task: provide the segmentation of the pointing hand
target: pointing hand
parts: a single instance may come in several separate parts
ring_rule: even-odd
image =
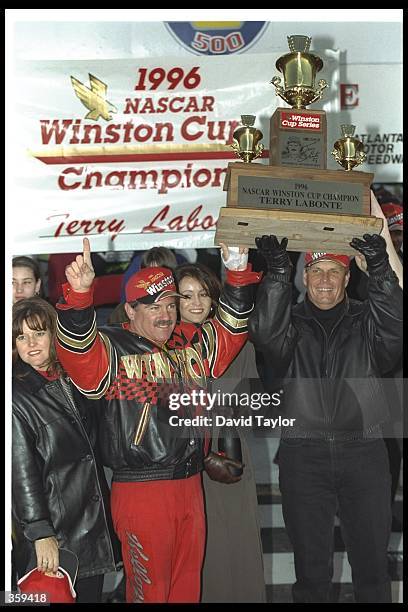
[[[74,291],[81,292],[87,292],[91,286],[95,277],[95,273],[92,265],[89,238],[83,238],[83,255],[78,255],[74,261],[66,267],[65,272],[67,280]]]

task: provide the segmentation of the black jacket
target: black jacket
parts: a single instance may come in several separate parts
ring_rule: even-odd
[[[127,332],[119,324],[108,327],[102,327],[101,332],[110,348],[111,364],[118,363],[117,375],[104,398],[104,407],[101,413],[99,432],[103,462],[113,470],[113,482],[122,482],[186,478],[199,472],[203,467],[205,431],[193,426],[174,427],[169,425],[169,418],[174,415],[189,417],[194,416],[193,408],[185,407],[182,414],[181,409],[174,412],[169,409],[167,394],[188,391],[188,387],[183,387],[182,373],[174,353],[170,365],[175,371],[174,384],[167,385],[163,380],[158,382],[146,376],[136,384],[132,379],[138,358],[146,359],[145,354],[152,355],[152,365],[157,354],[157,347],[146,339]],[[160,363],[164,363],[167,353],[160,353]],[[198,336],[192,340],[200,341]],[[194,326],[190,326],[195,332]]]
[[[178,428],[169,424],[169,418],[176,415],[190,417],[205,411],[204,407],[184,406],[173,412],[169,401],[172,393],[188,392],[190,388],[205,389],[207,377],[220,377],[242,347],[247,337],[247,317],[253,306],[253,283],[257,274],[245,271],[228,274],[228,278],[238,284],[225,284],[215,318],[199,326],[189,323],[177,323],[165,348],[159,348],[146,339],[131,332],[126,326],[103,327],[98,332],[90,295],[83,293],[77,295],[68,287],[64,296],[66,303],[58,304],[57,350],[60,360],[78,388],[91,399],[103,397],[106,401],[101,420],[101,435],[104,464],[112,468],[114,482],[131,482],[188,478],[202,470],[208,437],[200,426],[186,424]],[[78,299],[83,300],[83,306],[78,306]]]
[[[263,382],[267,388],[274,388],[274,380],[284,377],[283,416],[296,419],[294,426],[282,429],[282,436],[316,437],[331,438],[335,437],[356,438],[378,431],[380,424],[388,419],[387,400],[380,378],[394,366],[402,353],[402,292],[396,276],[388,265],[381,274],[369,276],[369,297],[364,303],[346,299],[338,320],[328,335],[313,314],[307,300],[291,308],[291,284],[278,274],[266,276],[258,290],[257,301],[248,323],[250,339],[263,354]]]
[[[88,410],[89,400],[81,396],[69,382],[65,380],[65,391],[60,380],[48,381],[27,364],[20,363],[15,370],[25,375],[22,379],[13,376],[12,415],[13,430],[12,449],[12,502],[14,542],[18,575],[22,574],[33,551],[33,543],[37,539],[55,535],[60,547],[69,548],[79,557],[78,577],[83,578],[116,570],[120,559],[119,544],[114,533],[109,508],[109,491],[103,470],[98,458],[96,421],[98,417],[98,407],[93,403],[92,410]]]

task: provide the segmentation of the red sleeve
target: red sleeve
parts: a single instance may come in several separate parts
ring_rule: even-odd
[[[212,322],[215,328],[216,340],[216,351],[211,369],[211,375],[215,378],[220,377],[226,370],[243,347],[248,337],[248,333],[246,327],[244,332],[231,334],[218,320],[214,319]]]
[[[226,274],[226,282],[231,285],[236,287],[241,286],[252,284],[257,284],[261,281],[263,273],[261,272],[256,272],[252,270],[252,264],[248,264],[246,269],[242,271],[231,270],[227,269]]]
[[[231,363],[244,345],[247,339],[247,320],[253,309],[253,285],[260,281],[261,274],[252,271],[252,266],[248,265],[247,269],[243,271],[227,271],[227,281],[224,285],[215,316],[213,320],[205,322],[202,327],[203,340],[205,344],[209,367],[210,375],[215,378],[220,377]]]
[[[78,292],[74,290],[68,282],[62,284],[62,288],[63,296],[65,303],[57,303],[56,306],[57,310],[80,309],[84,309],[89,307],[93,305],[93,297],[95,285],[94,283],[87,292]]]
[[[58,313],[56,346],[58,358],[75,385],[89,397],[96,400],[102,397],[109,387],[112,373],[112,360],[113,350],[108,338],[100,334],[96,327],[95,310],[90,306],[92,302],[92,289],[86,293],[74,292],[68,283],[62,286],[67,304],[57,304]]]

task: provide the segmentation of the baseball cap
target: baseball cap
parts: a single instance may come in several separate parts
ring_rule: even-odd
[[[42,573],[37,570],[37,564],[36,555],[33,554],[27,567],[25,575],[18,580],[17,585],[21,593],[47,593],[49,602],[52,603],[75,603],[76,597],[76,593],[74,587],[78,569],[78,558],[73,552],[67,549],[59,548],[59,565],[58,570],[55,575],[50,572]]]
[[[307,252],[305,255],[305,267],[307,267],[318,261],[325,260],[336,261],[334,262],[340,263],[344,267],[348,269],[350,265],[350,259],[347,255],[333,254],[322,252]]]
[[[393,203],[386,203],[381,205],[381,208],[387,220],[388,227],[389,231],[398,230],[403,230],[403,208],[401,205]]]
[[[183,297],[177,291],[175,281],[172,273],[170,269],[161,267],[148,267],[140,270],[131,276],[126,285],[125,290],[126,302],[140,301],[145,304],[151,304],[156,302],[161,299],[168,297],[175,296]]]

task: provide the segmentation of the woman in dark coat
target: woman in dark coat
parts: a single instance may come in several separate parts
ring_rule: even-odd
[[[241,445],[244,467],[242,478],[237,482],[228,485],[211,480],[204,470],[203,479],[207,526],[207,535],[205,556],[202,577],[202,603],[243,603],[247,602],[264,603],[266,599],[263,565],[263,558],[257,507],[256,485],[251,461],[249,448],[242,431],[236,430]],[[183,264],[174,270],[179,290],[184,297],[180,302],[180,320],[202,325],[205,320],[214,316],[220,293],[221,285],[214,273],[201,264]],[[234,392],[238,380],[244,385],[252,377],[257,377],[253,345],[246,343],[243,348],[221,378],[215,381],[222,392]],[[212,427],[212,450],[216,452],[219,445],[220,428]],[[213,392],[217,391],[214,384]]]
[[[98,460],[97,437],[98,406],[94,404],[88,409],[89,402],[77,390],[66,376],[57,360],[54,347],[56,327],[56,312],[52,306],[38,296],[17,302],[13,308],[13,374],[12,407],[13,436],[12,445],[12,489],[13,543],[18,577],[23,576],[29,560],[35,553],[38,571],[55,573],[58,568],[59,548],[64,547],[74,552],[78,558],[79,566],[75,587],[78,603],[101,601],[104,574],[118,569],[120,562],[120,549],[113,530],[109,508],[109,492],[103,469]]]

